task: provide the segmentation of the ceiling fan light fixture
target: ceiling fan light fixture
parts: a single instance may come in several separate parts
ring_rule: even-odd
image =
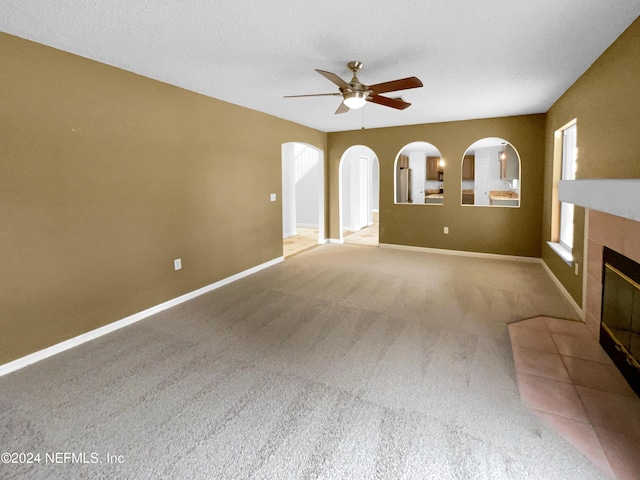
[[[395,98],[388,97],[381,94],[402,90],[423,87],[422,82],[416,77],[409,77],[380,83],[372,85],[365,85],[357,79],[357,74],[362,67],[362,63],[357,61],[347,63],[347,67],[353,72],[353,79],[348,83],[340,77],[334,73],[318,69],[314,70],[323,76],[338,87],[339,93],[323,93],[317,94],[285,96],[285,98],[298,97],[342,96],[343,100],[334,114],[343,114],[352,109],[359,109],[369,102],[399,110],[403,110],[411,106],[411,103],[406,102],[399,97]]]
[[[345,95],[343,102],[345,106],[346,106],[350,109],[357,109],[361,108],[365,105],[366,101],[366,96],[367,96],[366,92],[352,92]]]

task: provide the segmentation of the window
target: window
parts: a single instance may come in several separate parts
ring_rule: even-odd
[[[561,180],[575,180],[576,156],[576,125],[575,123],[562,131],[562,169]],[[574,205],[566,202],[560,202],[560,230],[559,243],[565,248],[571,251],[573,247],[573,219]]]
[[[574,232],[574,204],[560,202],[558,198],[558,185],[560,180],[574,180],[577,167],[577,125],[575,119],[570,122],[555,132],[554,145],[554,186],[552,200],[552,221],[551,240],[548,245],[570,265],[574,257],[572,256]]]

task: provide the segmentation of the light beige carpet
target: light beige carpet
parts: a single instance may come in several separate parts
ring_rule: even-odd
[[[70,452],[96,454],[102,463],[0,464],[1,478],[110,478],[413,479],[601,479],[598,469],[527,410],[519,397],[507,328],[508,322],[538,315],[574,318],[575,314],[540,265],[349,245],[323,245],[275,266],[107,336],[0,378],[0,445],[7,452]],[[106,463],[107,454],[121,456],[122,463]]]

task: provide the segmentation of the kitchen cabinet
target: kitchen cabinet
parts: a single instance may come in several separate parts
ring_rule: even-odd
[[[427,171],[426,180],[435,180],[442,181],[442,177],[441,175],[442,171],[439,165],[440,157],[427,157]]]
[[[462,170],[462,180],[475,180],[475,155],[465,155],[463,159]]]

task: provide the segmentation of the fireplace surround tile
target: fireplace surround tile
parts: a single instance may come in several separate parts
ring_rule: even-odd
[[[567,383],[571,382],[569,375],[560,356],[556,353],[548,353],[540,350],[512,345],[515,365],[518,371],[527,373],[550,379],[561,381]]]
[[[634,398],[636,397],[635,393],[631,388],[617,368],[610,363],[604,363],[570,357],[562,357],[562,358],[573,384],[579,386],[590,388],[596,390],[627,396]]]
[[[560,355],[578,358],[613,365],[613,363],[601,346],[598,341],[591,338],[578,337],[553,333],[551,335]]]
[[[514,325],[509,331],[512,345],[536,349],[542,351],[552,353],[557,353],[556,347],[550,334],[546,331],[535,330]]]
[[[635,255],[626,255],[632,258],[640,256],[640,228],[639,223],[632,220],[623,218],[620,222],[620,232],[622,236],[622,245],[621,247],[622,251],[631,252],[629,253],[635,252]]]
[[[593,279],[598,279],[601,274],[603,258],[602,244],[598,243],[594,240],[590,238],[588,241],[588,250],[586,271],[589,276],[595,278]]]
[[[600,391],[580,386],[575,386],[576,390],[587,412],[589,419],[593,425],[602,427],[635,437],[640,438],[640,399],[612,393]]]
[[[538,410],[532,411],[546,424],[554,430],[597,465],[602,472],[612,479],[616,478],[598,438],[593,428],[590,424],[560,416],[551,414]]]
[[[550,317],[543,317],[549,331],[553,333],[576,337],[591,338],[591,334],[584,324],[583,322],[566,320]]]
[[[589,246],[592,242],[601,247],[606,246],[628,257],[637,262],[640,262],[640,222],[600,212],[593,210],[589,210],[589,221],[588,232]],[[593,276],[596,278],[601,278],[602,253],[600,252],[600,265]],[[589,255],[598,255],[598,252],[593,253],[589,249]],[[597,257],[593,261],[597,261]]]
[[[600,330],[602,299],[603,251],[605,246],[635,261],[640,263],[640,222],[588,208],[586,258],[583,273],[585,277],[584,323],[559,321],[542,317],[527,320],[529,328],[541,329],[540,319],[543,318],[563,360],[572,383],[568,384],[517,371],[521,395],[528,408],[543,410],[547,421],[554,415],[569,418],[552,421],[554,428],[594,462],[608,476],[612,469],[618,480],[640,480],[640,399],[625,380],[620,383],[621,372],[613,370],[613,363],[598,342]],[[584,422],[592,427],[610,466],[610,471],[592,440],[586,427],[571,421]],[[567,406],[572,405],[575,399],[569,387],[574,388],[586,416],[580,419],[575,412],[568,414]],[[549,389],[554,387],[559,390],[553,395]],[[572,333],[562,328],[575,327]],[[514,326],[526,326],[522,322],[517,322]]]
[[[591,312],[586,312],[585,319],[585,324],[591,333],[593,338],[597,340],[599,339],[600,329],[600,320],[595,318]]]
[[[618,480],[637,480],[640,476],[640,438],[627,435],[608,429],[597,426],[592,426],[595,432],[603,449],[611,467],[615,473]]]
[[[574,386],[572,384],[558,381],[523,372],[517,371],[518,381],[523,401],[527,407],[548,413],[587,423],[589,422],[588,417]]]
[[[595,279],[587,282],[587,296],[586,303],[587,311],[592,312],[592,315],[597,318],[598,328],[599,329],[601,307],[602,305],[602,283],[601,279]],[[602,272],[602,267],[600,264],[600,272]],[[592,280],[589,277],[588,280]]]
[[[600,332],[602,301],[603,253],[605,246],[636,262],[640,263],[640,222],[632,219],[617,216],[592,209],[588,209],[587,235],[587,265],[585,293],[584,317],[586,325],[591,332],[597,332],[596,338],[600,339]]]
[[[626,219],[594,210],[589,210],[589,238],[601,245],[606,245],[617,251],[623,250],[623,240],[624,236],[623,232],[628,232],[630,227],[627,226],[627,222],[638,223]]]
[[[635,231],[640,229],[640,228],[633,228],[632,231],[625,235],[623,239],[623,251],[628,252],[626,256],[634,259],[638,262],[637,258],[640,258],[640,232]]]
[[[569,375],[571,384],[522,371],[523,364],[514,360],[520,393],[523,403],[544,422],[590,459],[603,473],[606,477],[621,480],[636,480],[640,478],[640,400],[628,385],[624,386],[617,383],[621,376],[619,372],[610,370],[614,365],[597,341],[582,334],[570,335],[550,333],[555,345],[571,346],[571,350],[562,350],[572,356],[557,355],[561,358]],[[509,324],[509,331],[518,330],[534,334],[549,332],[545,317],[538,317]],[[567,320],[567,325],[581,331],[585,324]],[[587,356],[601,361],[583,359],[574,355]],[[545,350],[539,350],[542,356],[549,355]],[[516,353],[519,347],[511,345]],[[593,439],[593,431],[597,438]]]
[[[548,332],[548,329],[544,319],[544,317],[536,317],[527,319],[516,322],[510,325],[510,327],[524,328],[528,329],[533,330]]]

